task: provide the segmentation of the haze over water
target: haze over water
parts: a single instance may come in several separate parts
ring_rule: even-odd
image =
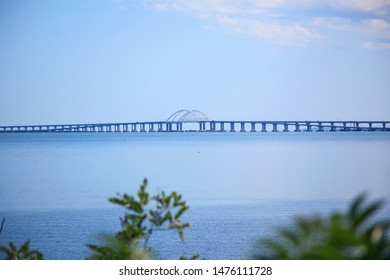
[[[0,210],[51,208],[107,207],[106,199],[118,192],[136,190],[145,177],[149,179],[151,190],[175,190],[183,193],[188,200],[254,199],[349,199],[362,191],[369,191],[372,196],[390,198],[390,173],[390,133],[317,133],[211,133],[201,134],[197,133],[95,134],[36,134],[0,135],[0,166],[1,178]]]

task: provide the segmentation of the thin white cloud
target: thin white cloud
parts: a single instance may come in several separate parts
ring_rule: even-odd
[[[281,6],[287,1],[283,0],[275,0],[271,1],[267,0],[263,1],[243,0],[199,0],[195,1],[187,0],[157,0],[153,1],[146,0],[145,2],[156,9],[165,11],[170,10],[183,11],[202,16],[208,16],[213,14],[236,15],[238,14],[253,15],[261,14],[265,9],[269,9]]]
[[[316,17],[318,18],[313,18],[310,23],[314,26],[318,26],[330,29],[342,31],[351,31],[355,29],[353,21],[349,19],[337,17]]]
[[[390,13],[390,1],[388,0],[334,0],[336,1],[331,1],[329,2],[334,2],[335,6],[345,7],[346,8],[363,12],[372,13],[380,15],[385,15]]]
[[[231,32],[253,36],[265,41],[277,44],[298,45],[306,45],[325,42],[344,45],[354,44],[360,46],[366,47],[366,42],[377,42],[385,47],[390,41],[390,25],[389,21],[390,11],[390,0],[277,0],[185,0],[142,0],[149,8],[164,12],[169,11],[179,12],[193,16],[212,24],[220,26]]]
[[[381,19],[373,18],[375,19],[370,19],[363,22],[363,23],[367,29],[371,32],[372,32],[374,37],[382,36],[386,39],[390,39],[390,23],[382,19]]]
[[[381,49],[390,49],[390,43],[382,42],[364,42],[362,45],[363,48],[370,49],[378,50]]]
[[[234,32],[248,35],[252,35],[280,45],[306,45],[313,41],[319,41],[323,38],[318,34],[296,23],[286,24],[282,23],[276,19],[272,20],[244,19],[242,18],[239,19],[226,16],[221,16],[216,18],[216,21],[220,24],[226,26]]]

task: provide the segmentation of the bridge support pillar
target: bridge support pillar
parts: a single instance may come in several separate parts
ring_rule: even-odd
[[[235,122],[230,122],[230,132],[235,132],[234,123]]]
[[[202,132],[204,131],[203,127],[204,123],[203,122],[199,122],[199,130],[197,131]]]
[[[243,122],[240,123],[241,127],[240,132],[246,132],[245,127],[245,123]]]
[[[312,127],[310,123],[306,123],[307,129],[306,130],[307,132],[311,132],[312,131]]]
[[[251,132],[256,132],[255,125],[255,123],[251,123]]]
[[[212,132],[216,131],[216,126],[215,122],[210,122],[210,131],[214,131]]]
[[[140,132],[146,132],[145,125],[145,123],[141,123],[140,125],[140,127],[141,125]]]
[[[137,124],[131,124],[132,129],[131,132],[138,132],[137,128]]]
[[[300,132],[300,125],[297,123],[295,123],[295,132]]]
[[[318,123],[318,129],[319,127],[318,132],[323,132],[324,131],[323,126],[321,122]]]
[[[224,122],[220,122],[220,132],[225,132],[226,131],[224,127],[225,123]]]
[[[261,123],[262,127],[261,133],[262,132],[267,132],[266,123]]]
[[[284,123],[284,128],[283,132],[289,132],[288,125],[287,123]]]
[[[273,128],[272,132],[278,132],[277,125],[276,123],[273,124]]]
[[[336,131],[336,128],[333,122],[331,122],[330,125],[331,126],[330,131]]]
[[[357,131],[361,130],[360,125],[360,123],[358,122],[355,123],[355,128]]]

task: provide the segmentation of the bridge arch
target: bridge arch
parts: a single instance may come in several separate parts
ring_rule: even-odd
[[[208,121],[212,121],[212,119],[207,115],[205,113],[198,110],[178,110],[169,117],[166,121],[167,122],[180,122],[184,123],[193,122]]]

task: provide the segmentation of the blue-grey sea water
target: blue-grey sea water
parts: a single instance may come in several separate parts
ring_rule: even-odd
[[[198,253],[206,259],[234,259],[249,258],[253,242],[260,237],[271,236],[279,226],[288,225],[294,216],[328,213],[335,210],[344,210],[350,200],[365,190],[372,199],[382,198],[388,201],[390,197],[390,132],[305,132],[299,133],[57,133],[0,134],[0,219],[6,218],[0,238],[1,246],[12,240],[19,245],[28,239],[32,239],[31,247],[39,249],[47,259],[83,259],[90,253],[85,244],[98,241],[98,235],[102,232],[112,233],[120,229],[119,218],[125,211],[109,203],[106,199],[124,192],[134,194],[145,177],[149,180],[149,192],[154,193],[161,190],[168,192],[174,190],[181,193],[190,206],[182,221],[189,221],[192,225],[186,232],[186,241],[182,243],[174,232],[162,231],[153,234],[150,243],[162,259],[173,259]],[[390,208],[388,202],[379,215],[390,217]]]

